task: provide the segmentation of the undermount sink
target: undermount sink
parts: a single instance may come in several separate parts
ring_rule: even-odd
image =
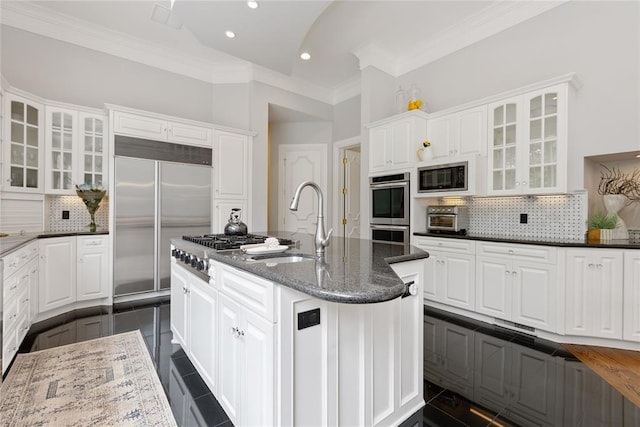
[[[280,254],[276,255],[265,255],[253,257],[254,261],[263,262],[268,265],[273,264],[294,263],[308,261],[313,261],[317,260],[317,256],[306,254]]]

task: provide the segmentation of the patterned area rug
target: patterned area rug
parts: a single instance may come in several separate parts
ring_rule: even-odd
[[[176,426],[170,407],[140,331],[135,331],[31,353],[18,355],[10,372],[0,388],[0,426],[6,426],[159,426]]]

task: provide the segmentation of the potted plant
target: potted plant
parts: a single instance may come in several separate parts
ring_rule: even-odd
[[[587,241],[594,241],[611,240],[613,235],[613,230],[616,226],[618,217],[614,214],[595,213],[588,221]]]

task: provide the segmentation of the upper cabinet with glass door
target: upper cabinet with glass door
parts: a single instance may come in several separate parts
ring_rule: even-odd
[[[75,111],[46,106],[46,153],[45,155],[46,163],[45,192],[53,194],[73,194],[75,191],[75,184],[77,181],[74,164],[76,160],[74,151],[77,139],[77,114]]]
[[[492,195],[504,195],[562,193],[566,192],[567,98],[567,85],[563,84],[494,103],[489,105],[489,181],[488,192]]]
[[[107,188],[107,180],[108,172],[106,166],[106,148],[105,143],[106,139],[106,116],[81,112],[79,115],[80,129],[79,178],[80,183],[90,183],[96,186],[100,186],[105,189]]]
[[[3,190],[8,191],[33,192],[41,192],[43,187],[42,166],[42,134],[40,128],[42,124],[42,105],[22,97],[9,93],[5,94],[5,129],[3,165]]]
[[[71,109],[63,109],[56,107],[46,106],[46,167],[45,192],[49,194],[64,194],[75,195],[75,186],[84,183],[102,187],[106,189],[106,160],[105,142],[106,120],[105,116]]]

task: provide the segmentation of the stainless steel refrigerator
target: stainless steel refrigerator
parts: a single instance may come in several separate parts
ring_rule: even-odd
[[[114,297],[166,290],[170,289],[170,239],[187,235],[200,235],[211,233],[211,200],[212,182],[211,149],[194,147],[116,136],[115,142],[114,231]]]

